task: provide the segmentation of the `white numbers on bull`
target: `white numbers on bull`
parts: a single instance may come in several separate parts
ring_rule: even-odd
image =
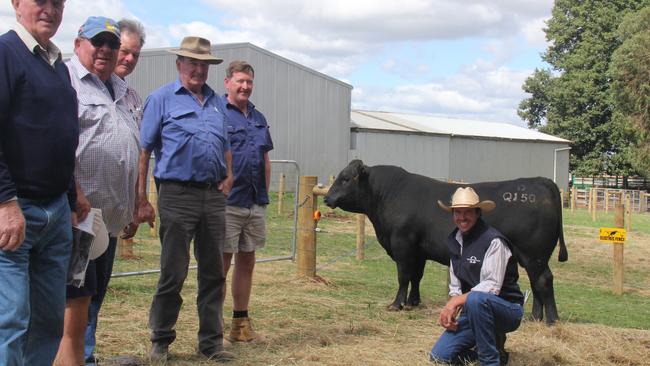
[[[531,193],[526,193],[526,187],[523,185],[519,185],[515,191],[508,191],[503,193],[502,197],[504,201],[509,202],[513,202],[528,203],[533,204],[536,200],[535,194]]]

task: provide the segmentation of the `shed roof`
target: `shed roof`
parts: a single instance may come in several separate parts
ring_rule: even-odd
[[[393,131],[399,133],[412,133],[459,136],[494,139],[503,139],[537,141],[551,142],[570,143],[571,141],[537,131],[506,123],[491,122],[426,115],[374,111],[351,110],[351,127],[366,130],[372,130]]]

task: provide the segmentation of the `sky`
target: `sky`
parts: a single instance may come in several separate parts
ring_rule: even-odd
[[[72,51],[77,30],[89,15],[103,15],[114,19],[131,18],[142,21],[147,33],[145,48],[178,47],[183,37],[191,35],[207,38],[214,44],[248,42],[352,85],[352,109],[358,109],[426,114],[526,125],[516,114],[518,103],[527,96],[521,89],[524,80],[537,68],[549,67],[540,59],[547,46],[543,29],[551,14],[553,0],[404,0],[398,1],[376,0],[176,0],[67,0],[62,23],[53,41],[66,53]],[[10,1],[0,1],[0,33],[7,31],[15,20],[15,14]]]

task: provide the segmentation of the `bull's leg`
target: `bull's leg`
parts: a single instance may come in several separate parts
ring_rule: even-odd
[[[399,287],[394,302],[388,306],[388,310],[394,311],[398,311],[402,309],[404,304],[406,300],[409,281],[409,277],[404,264],[400,264],[399,261],[397,264],[398,282]]]
[[[538,279],[541,275],[541,271],[538,267],[537,262],[527,262],[524,266],[528,275],[530,282],[531,288],[533,295],[533,304],[532,313],[530,317],[532,320],[539,321],[543,320],[543,299],[542,294],[539,290],[538,283]]]
[[[553,274],[547,264],[538,279],[538,286],[542,303],[546,317],[546,323],[550,325],[556,322],[559,318],[556,304],[554,295],[553,278]]]
[[[417,262],[416,263],[412,263],[411,267],[410,290],[406,304],[406,308],[409,309],[413,307],[417,307],[421,302],[419,287],[420,282],[423,276],[424,270],[426,263],[425,259]]]
[[[546,313],[546,321],[548,325],[555,323],[559,318],[554,296],[553,281],[553,276],[551,271],[546,262],[541,260],[534,263],[526,269],[528,273],[533,291],[534,298],[533,303],[533,309],[532,318],[539,321],[543,319],[544,313]]]

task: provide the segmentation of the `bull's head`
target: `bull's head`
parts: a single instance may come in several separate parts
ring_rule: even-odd
[[[324,199],[327,206],[331,208],[339,207],[346,211],[358,213],[365,213],[363,206],[367,192],[368,166],[365,166],[361,160],[352,160],[338,175]]]

